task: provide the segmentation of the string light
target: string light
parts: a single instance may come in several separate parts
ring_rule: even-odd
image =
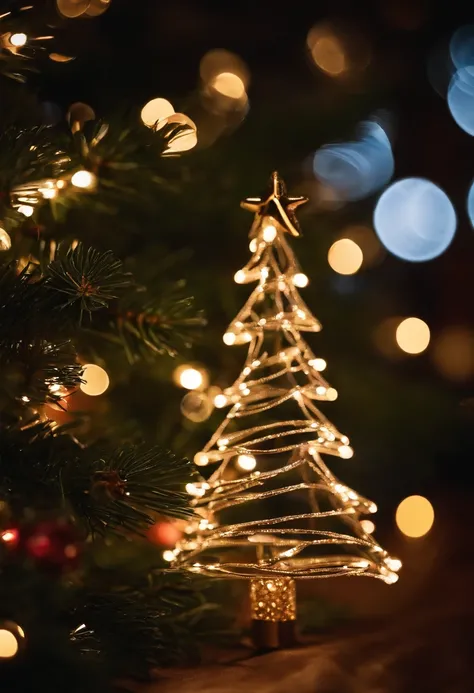
[[[263,238],[265,242],[269,243],[273,242],[277,234],[277,230],[275,226],[270,224],[266,226],[265,226],[263,230]]]
[[[365,520],[361,520],[361,525],[364,531],[368,534],[373,534],[375,530],[375,525],[371,520],[363,519]]]
[[[271,213],[283,216],[273,240],[260,243],[249,262],[241,271],[256,281],[256,287],[224,335],[225,344],[250,342],[242,371],[233,384],[224,391],[225,402],[231,405],[224,418],[206,445],[194,458],[197,465],[219,463],[204,484],[188,484],[186,489],[194,498],[191,502],[201,519],[198,525],[192,521],[175,551],[173,566],[206,575],[251,579],[251,610],[257,619],[284,620],[294,618],[295,608],[294,578],[303,579],[348,575],[367,575],[391,583],[396,581],[399,562],[389,556],[367,532],[357,530],[358,517],[376,512],[375,504],[339,482],[322,459],[321,455],[333,455],[347,460],[354,455],[348,440],[315,406],[315,400],[333,401],[338,393],[320,375],[327,362],[315,357],[301,333],[319,331],[320,325],[294,287],[308,284],[308,278],[301,273],[286,236],[298,233],[293,217],[283,218],[292,199],[287,197],[283,182],[274,173],[268,197],[248,198],[244,203],[257,214],[250,234],[262,238]],[[309,502],[304,511],[281,516],[277,511],[294,492]],[[226,511],[240,503],[251,504],[255,511],[253,521],[229,520]],[[281,420],[277,414],[282,404],[293,410],[292,418]],[[341,521],[342,529],[330,529],[326,529],[328,519]],[[245,474],[236,476],[233,462]],[[264,457],[261,469],[256,469],[257,461]],[[268,412],[267,420],[259,417]]]
[[[207,385],[207,373],[202,369],[187,365],[181,365],[176,368],[173,373],[173,381],[180,386],[186,389],[193,390],[198,389],[206,385]]]
[[[95,364],[86,364],[83,368],[82,380],[85,381],[80,384],[80,389],[86,394],[90,396],[98,396],[104,393],[108,389],[110,382],[107,372],[101,367]]]
[[[19,47],[23,47],[27,42],[28,38],[26,34],[24,33],[15,33],[10,36],[9,41],[11,45],[17,48]]]
[[[321,358],[314,358],[316,359],[311,359],[307,362],[313,369],[319,372],[320,372],[324,371],[327,366],[327,364],[325,360]]]
[[[227,397],[223,394],[217,394],[214,399],[214,406],[217,408],[221,408],[225,407],[228,403],[228,401]]]
[[[258,239],[254,238],[250,241],[249,246],[249,248],[251,252],[255,252],[257,250],[258,244],[257,240]]]
[[[349,459],[354,455],[353,450],[350,446],[346,445],[341,445],[338,449],[339,454],[342,459]]]
[[[309,279],[304,273],[298,272],[292,276],[292,281],[294,285],[295,286],[299,288],[303,288],[307,286],[309,282]]]
[[[172,562],[174,560],[175,556],[174,551],[172,550],[165,550],[162,555],[164,560],[168,562]]]
[[[433,507],[429,500],[422,496],[418,495],[414,495],[404,499],[399,505],[396,511],[396,524],[402,533],[411,538],[419,538],[427,534],[433,526],[435,516]]]
[[[328,262],[331,268],[336,272],[343,275],[351,275],[356,273],[361,267],[363,260],[363,253],[359,246],[352,240],[347,238],[343,238],[334,243],[329,250],[328,255]]]
[[[242,270],[240,270],[236,272],[234,276],[234,281],[237,283],[244,283],[246,278],[246,273]]]
[[[415,317],[411,317],[403,320],[398,326],[396,330],[396,341],[401,350],[410,354],[419,354],[426,350],[430,341],[430,331],[428,325],[421,319]]]
[[[236,337],[235,333],[230,332],[226,332],[223,336],[223,340],[226,345],[232,345],[236,342]]]
[[[82,189],[91,189],[96,186],[97,182],[97,177],[91,172],[83,169],[74,173],[71,178],[71,183],[76,187]]]
[[[252,455],[242,454],[237,457],[237,464],[242,470],[247,471],[251,471],[255,469],[257,463],[255,457]]]
[[[17,211],[26,217],[31,217],[34,212],[34,208],[30,205],[22,204],[18,206]]]

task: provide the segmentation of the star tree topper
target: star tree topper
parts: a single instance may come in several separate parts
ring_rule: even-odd
[[[261,197],[250,197],[241,202],[242,207],[256,214],[258,221],[267,216],[275,218],[281,224],[285,231],[289,232],[294,236],[300,236],[300,227],[294,211],[301,205],[309,200],[305,196],[293,197],[288,196],[285,184],[277,172],[273,172],[271,176],[268,188],[265,194]]]

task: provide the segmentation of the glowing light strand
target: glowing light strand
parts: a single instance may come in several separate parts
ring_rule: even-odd
[[[207,463],[220,463],[193,502],[201,520],[191,522],[175,551],[175,565],[203,574],[251,579],[254,589],[256,579],[271,577],[306,579],[365,574],[392,583],[397,580],[396,570],[400,567],[363,527],[358,517],[377,511],[375,504],[339,482],[323,461],[320,454],[330,454],[346,459],[352,456],[349,440],[315,407],[314,400],[332,401],[335,392],[312,364],[320,362],[299,332],[317,332],[322,328],[301,298],[291,278],[302,272],[283,234],[289,230],[273,218],[257,213],[250,234],[254,250],[251,260],[238,274],[239,284],[257,280],[258,285],[225,333],[235,334],[235,344],[243,343],[242,334],[250,335],[247,357],[240,375],[223,393],[230,406],[226,416],[204,448],[195,456]],[[267,517],[227,524],[222,521],[228,508],[243,504],[251,512],[260,502],[277,497],[280,503],[291,494],[307,495],[308,512]],[[278,408],[292,405],[300,413],[293,418],[244,427],[248,417],[270,411],[278,420]],[[228,465],[240,455],[252,456],[263,466],[237,478]],[[354,535],[316,527],[319,522],[339,519]],[[290,451],[290,458],[283,466],[272,458]],[[288,482],[274,485],[287,474],[292,475]],[[277,231],[273,234],[263,234],[270,224]],[[245,561],[235,554],[244,549]],[[324,547],[331,547],[331,553],[324,553]],[[265,507],[267,514],[276,512]],[[269,352],[270,337],[274,342]]]

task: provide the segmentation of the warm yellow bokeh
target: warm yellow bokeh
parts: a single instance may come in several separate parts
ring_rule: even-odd
[[[107,389],[109,385],[109,377],[106,371],[100,366],[93,364],[87,364],[82,368],[84,368],[82,377],[84,381],[80,386],[80,389],[86,394],[90,396],[97,396],[103,394]]]
[[[155,98],[146,103],[141,112],[141,118],[143,123],[148,127],[154,127],[160,121],[167,118],[175,113],[173,106],[169,101],[163,98]]]
[[[343,275],[351,275],[357,272],[361,267],[363,260],[363,254],[361,248],[352,240],[347,238],[343,238],[334,243],[329,250],[328,255],[328,262],[331,268],[336,272]]]
[[[237,459],[237,464],[239,468],[245,471],[251,471],[255,469],[257,463],[255,458],[253,455],[245,454],[240,454]]]
[[[419,354],[426,350],[430,341],[430,331],[428,325],[421,319],[414,317],[410,317],[401,321],[396,330],[396,341],[400,349],[405,352],[411,354]]]
[[[12,632],[8,630],[4,629],[0,629],[0,658],[6,659],[14,657],[18,651],[18,643],[16,638]]]
[[[238,75],[231,72],[221,72],[214,77],[211,82],[211,86],[222,95],[232,99],[241,99],[245,94],[245,85],[242,79]]]
[[[434,510],[429,500],[422,496],[414,495],[404,499],[399,505],[396,511],[396,523],[401,532],[407,536],[413,538],[419,538],[427,534],[433,525],[434,521]]]

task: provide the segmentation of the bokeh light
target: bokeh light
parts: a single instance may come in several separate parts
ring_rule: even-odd
[[[449,109],[453,118],[458,125],[462,129],[470,135],[474,135],[474,67],[465,67],[456,71],[451,80],[448,88],[447,101]]]
[[[211,80],[210,85],[221,94],[232,99],[240,99],[245,95],[246,91],[244,82],[238,75],[231,72],[223,72],[218,74]]]
[[[474,66],[474,25],[466,25],[457,29],[452,36],[449,45],[450,56],[453,63],[458,69]]]
[[[348,459],[352,458],[354,453],[352,448],[348,445],[340,445],[338,449],[339,454],[342,459]]]
[[[474,374],[474,331],[462,326],[452,326],[446,328],[439,334],[434,342],[431,356],[436,369],[446,378],[453,381],[458,382],[471,378]]]
[[[248,86],[249,82],[249,71],[247,66],[243,60],[237,55],[229,51],[218,49],[207,52],[200,61],[200,75],[204,85],[212,85],[216,90],[225,95],[238,100],[244,94],[236,95],[225,94],[225,91],[240,91],[240,86],[235,78],[238,78],[243,88],[244,93]],[[221,89],[217,89],[215,84],[216,80]],[[232,81],[232,89],[229,88]],[[232,76],[230,79],[228,75]]]
[[[175,558],[175,555],[173,551],[174,550],[168,549],[164,551],[162,555],[163,559],[168,562],[172,562]]]
[[[428,180],[419,178],[407,178],[398,181],[385,190],[377,202],[374,214],[374,227],[379,238],[388,251],[402,259],[414,262],[430,260],[440,255],[450,245],[455,233],[457,221],[453,205],[444,191]]]
[[[180,408],[183,415],[188,419],[196,423],[204,421],[209,418],[214,407],[212,399],[205,392],[197,392],[193,390],[184,396],[181,402]],[[189,383],[191,385],[191,379],[188,373]],[[198,382],[202,383],[202,377],[200,373],[201,378]]]
[[[80,384],[80,389],[86,394],[90,396],[98,396],[104,393],[110,385],[109,377],[106,371],[101,367],[95,364],[87,364],[83,366],[83,371],[82,378],[84,382]]]
[[[474,182],[473,182],[470,187],[467,198],[467,210],[470,221],[472,226],[474,227]]]
[[[196,146],[198,140],[197,133],[197,126],[189,117],[181,113],[176,113],[166,118],[166,124],[179,126],[174,133],[171,134],[167,140],[167,146],[162,154],[174,154],[190,150]]]
[[[225,407],[228,403],[228,398],[222,393],[220,393],[215,396],[214,401],[214,406],[217,408],[221,408]]]
[[[13,657],[17,654],[19,647],[17,639],[11,631],[4,628],[0,628],[0,659],[8,659]]]
[[[208,378],[207,373],[204,369],[189,365],[183,364],[176,368],[173,373],[173,379],[176,384],[186,389],[193,390],[201,388],[206,386],[208,382]]]
[[[402,533],[411,538],[419,538],[427,534],[433,526],[435,516],[433,507],[429,500],[422,496],[418,495],[414,495],[404,499],[399,505],[396,511],[396,524]]]
[[[32,216],[34,212],[34,208],[30,205],[22,204],[17,209],[17,211],[26,217],[30,217]]]
[[[313,60],[316,65],[320,70],[333,77],[339,76],[345,72],[347,68],[346,57],[342,43],[330,27],[321,25],[312,28],[309,33],[307,39],[307,44]]]
[[[320,182],[336,191],[340,198],[344,200],[357,200],[368,196],[388,182],[394,173],[394,161],[390,141],[382,125],[375,120],[362,122],[359,128],[359,136],[356,141],[337,144],[325,145],[316,152],[313,162],[313,170],[316,177]]]
[[[328,262],[331,268],[336,272],[343,275],[350,275],[356,273],[362,265],[363,259],[363,254],[361,248],[351,239],[344,238],[335,242],[330,248],[328,254]]]
[[[426,350],[430,341],[430,331],[428,325],[421,319],[414,317],[409,317],[400,322],[396,330],[396,341],[401,350],[409,354],[419,354]]]
[[[151,128],[159,129],[165,125],[167,118],[175,113],[173,106],[169,101],[163,98],[155,98],[146,103],[142,109],[140,114],[142,122],[148,127]]]

